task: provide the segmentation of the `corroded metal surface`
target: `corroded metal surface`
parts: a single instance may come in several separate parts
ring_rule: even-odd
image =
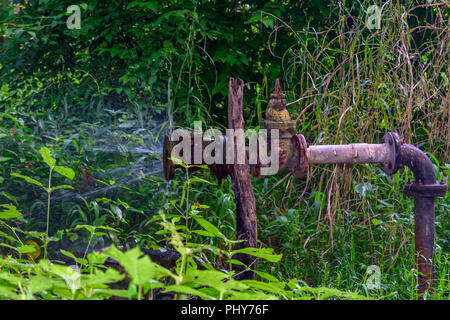
[[[385,144],[374,144],[356,143],[358,144],[336,145],[313,145],[308,147],[308,158],[310,164],[339,164],[337,163],[350,164],[375,163],[381,163],[386,162],[389,156],[389,151]]]
[[[447,189],[447,185],[445,184],[419,184],[413,183],[415,184],[406,184],[404,188],[403,192],[406,196],[415,197],[444,197],[446,193]]]
[[[261,129],[266,129],[268,133],[268,138],[272,139],[272,130],[278,130],[279,144],[279,168],[278,173],[281,173],[287,169],[294,165],[292,160],[295,155],[295,150],[290,139],[296,134],[296,121],[291,119],[289,113],[286,109],[286,104],[285,95],[282,91],[280,84],[279,79],[276,79],[274,90],[270,96],[269,106],[266,112],[265,119],[262,119],[260,125]]]
[[[303,135],[293,135],[291,141],[294,147],[296,152],[293,157],[295,161],[291,166],[291,171],[293,176],[297,178],[301,178],[307,173],[309,161],[308,156],[308,145]]]
[[[430,286],[434,277],[434,262],[435,222],[435,216],[434,197],[445,195],[446,190],[445,185],[440,185],[436,184],[436,175],[431,160],[420,149],[408,144],[402,144],[400,153],[401,155],[401,164],[407,166],[413,171],[415,179],[414,184],[409,184],[405,186],[405,194],[414,197],[415,209],[414,208],[415,218],[415,240],[416,262],[418,266],[418,288],[419,298],[423,298],[423,294]]]
[[[389,175],[393,174],[400,168],[401,164],[401,152],[400,148],[401,144],[400,139],[397,133],[391,132],[387,132],[383,138],[382,142],[385,146],[387,150],[388,155],[385,161],[381,162],[382,167],[385,173]]]
[[[266,112],[266,120],[275,121],[287,121],[291,120],[289,113],[286,109],[286,104],[285,95],[282,91],[280,84],[279,79],[276,79],[274,91],[270,95],[269,107]]]

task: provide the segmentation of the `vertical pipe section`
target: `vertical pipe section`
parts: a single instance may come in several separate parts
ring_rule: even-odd
[[[422,298],[423,294],[430,285],[433,278],[433,253],[435,237],[435,216],[434,197],[426,196],[422,196],[418,193],[414,195],[415,209],[415,239],[416,263],[418,267],[418,288],[419,298]],[[434,169],[430,159],[420,149],[408,144],[403,144],[401,147],[401,163],[409,168],[413,171],[416,185],[432,185],[436,184],[436,177]]]

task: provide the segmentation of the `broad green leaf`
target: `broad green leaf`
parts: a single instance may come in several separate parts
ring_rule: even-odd
[[[202,236],[210,237],[214,237],[214,234],[211,233],[204,230],[193,230],[190,232],[198,234]]]
[[[0,162],[3,162],[11,160],[13,158],[0,156]]]
[[[119,262],[125,269],[129,276],[136,285],[143,286],[149,283],[149,282],[155,275],[155,269],[154,264],[147,255],[142,256],[143,254],[138,247],[137,247],[126,252],[119,258]]]
[[[276,282],[280,283],[282,282],[278,282],[280,281],[272,275],[269,274],[261,271],[255,271],[257,270],[253,271],[259,276],[264,279],[268,280],[273,283]]]
[[[41,187],[46,190],[48,189],[44,187],[43,184],[36,180],[27,176],[22,175],[17,173],[11,173],[12,178],[13,177],[16,177],[24,179],[27,182],[32,184],[37,185]]]
[[[50,167],[52,167],[56,164],[56,160],[52,157],[50,149],[46,148],[47,147],[43,147],[40,149],[40,153],[45,163]]]
[[[240,265],[246,267],[246,265],[242,262],[238,260],[234,259],[230,259],[226,261],[227,264],[231,264],[229,263],[236,265]]]
[[[191,217],[195,219],[209,234],[205,233],[200,230],[196,231],[192,231],[199,234],[207,236],[212,236],[219,237],[230,243],[235,243],[242,242],[242,240],[231,240],[226,237],[213,225],[209,222],[198,215],[192,213]]]
[[[222,238],[226,238],[225,237],[216,227],[206,220],[201,217],[197,215],[192,215],[191,217],[195,219],[203,228],[214,236]]]
[[[22,254],[27,253],[31,253],[36,251],[36,248],[34,246],[30,245],[22,245],[24,246],[20,246],[16,248],[17,252],[21,253]]]
[[[36,293],[41,291],[50,289],[53,285],[51,278],[41,275],[33,275],[30,277],[29,284],[29,289],[32,294]]]
[[[67,286],[71,291],[73,295],[81,286],[81,280],[80,282],[81,275],[79,271],[67,266],[64,266],[55,264],[51,264],[49,267],[50,271],[55,274],[59,276],[65,280]]]
[[[76,225],[75,230],[81,229],[85,229],[89,231],[90,233],[94,233],[96,227],[89,225]]]
[[[87,259],[88,259],[90,265],[101,265],[106,261],[107,257],[107,255],[102,252],[96,251],[94,251],[89,254],[88,255]],[[93,235],[97,235],[97,231],[96,233]]]
[[[4,210],[0,211],[0,219],[3,219],[8,220],[17,218],[23,215],[18,211],[14,205],[4,204],[2,205],[0,205],[0,208],[5,208]]]
[[[183,278],[183,282],[192,282],[203,285],[209,285],[216,282],[221,282],[226,278],[229,276],[226,273],[218,271],[204,270],[189,269],[186,273]]]
[[[55,171],[68,178],[71,180],[75,177],[75,175],[74,171],[70,168],[68,168],[60,166],[55,166],[54,169]]]
[[[280,254],[273,254],[273,249],[271,248],[256,248],[249,247],[245,248],[236,250],[233,251],[233,255],[238,253],[242,253],[250,255],[264,259],[270,262],[279,262],[281,259],[282,255]]]
[[[186,285],[189,283],[189,285],[195,287],[199,287],[208,286],[215,289],[219,291],[232,290],[243,290],[249,287],[242,282],[231,279],[226,279],[230,276],[228,274],[220,271],[214,270],[203,270],[189,269],[186,273],[183,278],[183,284]]]
[[[94,273],[88,275],[82,283],[88,287],[97,287],[102,284],[114,283],[123,280],[125,277],[125,275],[120,273],[120,272],[111,268],[106,269],[106,271],[102,271],[102,270],[96,268],[95,270],[94,268]]]
[[[118,261],[122,257],[123,253],[113,245],[110,246],[104,250],[103,251],[107,256]]]
[[[256,289],[266,291],[272,293],[281,295],[286,296],[292,295],[292,293],[287,292],[282,288],[278,286],[272,285],[274,284],[259,281],[255,280],[242,280],[241,282],[245,283],[247,285]]]
[[[62,254],[71,258],[78,263],[82,265],[85,265],[87,262],[87,260],[85,259],[75,257],[75,255],[74,255],[70,252],[66,251],[62,249],[60,249],[60,251]]]

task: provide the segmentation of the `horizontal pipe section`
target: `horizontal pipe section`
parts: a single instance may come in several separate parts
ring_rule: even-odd
[[[350,164],[375,163],[381,163],[387,161],[389,155],[389,151],[385,144],[376,144],[356,143],[358,144],[336,145],[310,145],[307,150],[309,164],[335,164],[339,163]]]

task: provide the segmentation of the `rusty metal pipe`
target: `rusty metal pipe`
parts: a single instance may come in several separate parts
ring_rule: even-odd
[[[419,299],[423,299],[423,294],[430,286],[434,277],[434,261],[435,219],[434,197],[446,195],[446,185],[436,183],[436,175],[431,160],[418,148],[408,144],[401,144],[397,134],[389,133],[383,139],[383,144],[373,144],[321,145],[308,146],[305,159],[299,157],[299,161],[305,161],[309,164],[334,164],[341,163],[348,164],[371,163],[382,163],[386,173],[392,174],[402,167],[407,166],[412,170],[415,178],[415,183],[405,185],[404,193],[415,198],[415,241],[416,263],[418,270],[418,289]]]
[[[310,146],[307,150],[309,164],[327,164],[340,163],[351,164],[374,163],[382,163],[387,161],[389,156],[389,148],[384,144],[376,144],[356,143],[358,144],[338,145],[316,145]]]
[[[431,161],[425,153],[416,147],[408,144],[402,144],[400,148],[401,160],[401,164],[409,167],[413,171],[415,179],[417,184],[432,184],[436,183],[436,177],[434,169]]]
[[[446,185],[441,185],[436,183],[436,175],[431,160],[420,149],[408,144],[403,144],[400,149],[401,159],[401,165],[406,165],[413,171],[415,179],[415,183],[406,185],[404,191],[406,195],[414,197],[415,229],[415,241],[416,263],[418,267],[418,289],[419,299],[423,299],[423,294],[430,286],[434,277],[434,253],[435,231],[435,216],[434,197],[445,195],[446,189]]]

